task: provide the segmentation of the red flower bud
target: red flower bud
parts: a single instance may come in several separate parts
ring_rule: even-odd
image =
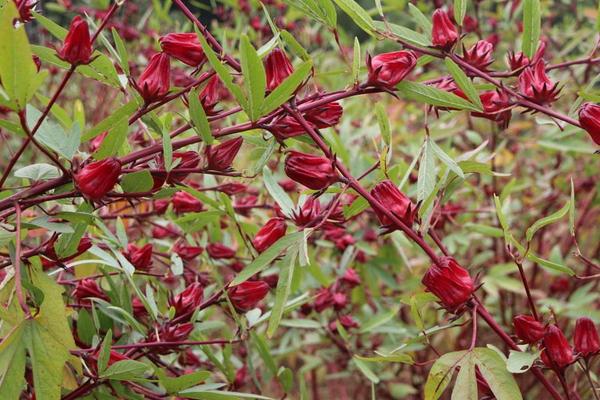
[[[130,243],[127,247],[126,257],[137,270],[141,270],[143,271],[148,270],[152,263],[152,254],[153,248],[152,244],[148,243],[142,247],[139,247],[134,244]]]
[[[30,22],[33,18],[33,12],[38,3],[38,0],[14,0],[15,3],[20,16],[19,17],[21,22],[24,23]]]
[[[474,32],[477,30],[478,26],[478,20],[475,18],[469,15],[465,15],[464,19],[463,20],[463,30],[465,33],[469,33]]]
[[[543,361],[551,368],[559,370],[562,370],[574,361],[573,349],[572,349],[562,331],[555,325],[551,325],[547,327],[543,340],[543,354],[546,357],[542,357]]]
[[[236,182],[230,182],[220,185],[219,184],[218,190],[221,192],[225,193],[230,196],[241,193],[247,190],[248,186],[244,184]]]
[[[444,257],[440,258],[440,265],[434,264],[428,269],[422,280],[423,285],[431,292],[437,296],[444,307],[450,312],[454,312],[465,303],[469,300],[474,290],[473,282],[468,271],[461,266],[451,257]]]
[[[134,316],[138,319],[145,317],[147,315],[147,311],[144,305],[141,300],[137,297],[132,298],[132,309]]]
[[[315,311],[319,313],[333,305],[333,296],[331,292],[328,288],[322,288],[317,291],[316,296],[314,303],[314,307]]]
[[[110,350],[109,354],[109,358],[107,362],[107,367],[108,367],[120,361],[129,360],[129,358],[124,355],[113,350]],[[97,374],[98,372],[98,361],[100,350],[99,349],[90,354],[88,362],[91,370]]]
[[[574,334],[574,339],[575,351],[584,357],[588,357],[599,352],[600,352],[600,338],[594,322],[589,318],[585,317],[577,318]]]
[[[518,338],[524,342],[530,344],[536,343],[543,338],[545,330],[544,325],[533,317],[528,315],[518,315],[513,318],[513,324],[515,333]]]
[[[228,288],[228,296],[235,308],[245,311],[255,308],[260,301],[267,295],[270,289],[269,285],[265,282],[258,280],[254,281],[247,281],[235,286]]]
[[[206,248],[207,252],[211,258],[216,259],[230,259],[236,257],[236,250],[229,247],[223,244],[219,243],[210,243]]]
[[[161,328],[157,336],[154,330],[152,332],[148,337],[148,342],[178,342],[185,341],[193,330],[195,326],[190,322],[173,325],[168,324]],[[177,346],[174,346],[163,346],[153,347],[153,350],[158,354],[167,354],[173,351],[177,350]]]
[[[203,203],[190,194],[186,192],[182,191],[178,191],[173,195],[172,200],[173,208],[177,213],[194,212],[199,212],[203,210]]]
[[[108,131],[106,131],[100,134],[90,141],[90,147],[89,147],[91,152],[94,152],[98,150],[102,144],[104,140],[108,134]]]
[[[189,169],[196,168],[200,161],[200,157],[198,153],[194,151],[187,151],[185,152],[174,152],[172,156],[173,158],[173,165],[176,165],[169,174],[153,174],[154,184],[153,190],[160,188],[164,183],[166,181],[171,184],[180,184],[189,174],[189,172],[177,172],[181,169]],[[165,168],[164,159],[161,154],[157,160],[157,165],[160,170]]]
[[[67,257],[59,258],[55,250],[54,246],[56,242],[56,239],[51,240],[46,246],[42,254],[45,258],[42,258],[42,265],[45,270],[54,266],[58,263],[65,263],[73,259],[86,252],[90,248],[92,247],[92,241],[87,237],[83,237],[78,244],[77,251],[73,254]]]
[[[151,103],[161,99],[169,92],[170,86],[170,61],[169,56],[165,53],[158,53],[153,55],[148,65],[139,78],[137,84],[138,90],[146,103]]]
[[[237,138],[229,140],[215,146],[208,146],[206,149],[206,156],[208,163],[207,168],[211,170],[220,171],[224,171],[230,168],[232,163],[240,149],[243,143],[243,137],[237,137]]]
[[[210,115],[214,113],[214,108],[218,102],[224,99],[228,94],[227,90],[221,81],[217,74],[214,74],[209,80],[207,84],[199,95],[199,98],[206,113],[206,114]]]
[[[366,61],[368,69],[368,84],[374,86],[380,86],[393,87],[405,78],[414,68],[417,62],[417,57],[414,52],[409,50],[405,51],[400,51],[381,54],[371,57],[368,53]]]
[[[178,231],[176,227],[172,224],[170,222],[168,225],[164,227],[158,226],[154,226],[152,230],[152,237],[158,239],[163,239],[169,237],[177,237],[178,235]]]
[[[163,36],[159,39],[162,51],[172,57],[190,66],[195,67],[201,65],[206,59],[205,55],[196,33],[170,33]]]
[[[343,315],[338,318],[338,320],[344,329],[348,330],[350,329],[357,328],[360,326],[358,322],[354,320],[352,316],[348,315]],[[337,332],[337,324],[335,320],[331,321],[329,325],[329,329],[333,332]]]
[[[270,132],[280,141],[293,137],[295,137],[306,133],[305,129],[294,117],[289,115],[285,115],[285,116],[278,118],[273,122],[269,128]],[[316,128],[313,124],[307,121],[309,126]]]
[[[93,51],[87,22],[77,15],[72,21],[68,32],[65,38],[63,46],[58,53],[59,58],[73,65],[88,64],[91,60],[91,56]]]
[[[292,218],[293,222],[298,226],[302,227],[316,220],[320,213],[320,209],[321,209],[319,200],[311,196],[305,200],[305,201],[299,209],[293,211]]]
[[[101,288],[100,288],[95,280],[88,278],[79,281],[76,286],[72,293],[73,297],[74,297],[78,300],[84,302],[81,300],[93,297],[94,298],[98,298],[106,301],[110,301],[108,297]]]
[[[183,316],[190,317],[193,312],[199,307],[202,302],[203,296],[203,289],[199,282],[194,282],[179,294],[177,296],[169,298],[169,306],[175,308],[175,318]]]
[[[540,60],[532,66],[525,68],[519,77],[519,89],[521,93],[532,101],[541,104],[551,103],[557,100],[557,96],[560,91],[557,87],[559,82],[555,83],[546,75],[545,68],[545,64],[543,60]]]
[[[285,161],[285,171],[288,177],[299,183],[311,189],[317,190],[321,190],[326,188],[333,183],[337,181],[337,175],[334,170],[332,163],[329,159],[295,151],[291,151]]]
[[[281,180],[278,183],[282,188],[285,192],[293,192],[297,190],[297,183],[292,180],[288,178]]]
[[[595,104],[590,103],[586,103],[579,109],[579,121],[583,129],[587,131],[587,132],[591,138],[596,144],[600,145],[600,106]]]
[[[293,67],[285,52],[278,48],[275,48],[267,55],[264,61],[268,91],[272,91],[284,81],[287,77],[293,73]]]
[[[357,286],[360,285],[361,281],[360,277],[357,272],[353,269],[352,268],[348,268],[345,272],[341,279],[342,282],[346,284],[352,288]]]
[[[193,246],[186,243],[182,241],[178,241],[173,248],[173,251],[180,256],[183,260],[190,261],[198,256],[203,253],[203,248],[198,246]]]
[[[480,94],[480,99],[484,109],[484,113],[478,112],[472,112],[471,115],[497,122],[498,126],[502,128],[508,127],[512,114],[510,108],[510,103],[508,95],[503,91],[494,90],[492,91],[487,91]]]
[[[260,254],[268,248],[278,240],[285,235],[286,230],[286,226],[285,222],[283,218],[271,218],[257,233],[254,238],[252,242],[253,245]]]
[[[463,60],[468,63],[472,66],[477,68],[483,71],[487,71],[487,67],[494,62],[493,56],[493,52],[494,48],[493,44],[486,40],[480,40],[468,50],[463,47]]]
[[[347,297],[344,293],[338,292],[337,292],[332,295],[334,309],[338,311],[342,309],[347,305],[348,301]]]
[[[417,212],[416,206],[412,203],[410,199],[397,188],[394,183],[389,180],[384,180],[376,185],[371,191],[371,195],[408,226],[412,226]],[[382,225],[393,225],[393,222],[382,212],[376,209],[374,210]]]
[[[445,11],[441,9],[437,9],[433,14],[432,19],[432,42],[433,46],[445,50],[449,50],[454,45],[458,38],[458,33],[456,28]]]
[[[341,106],[338,102],[332,102],[325,104],[307,111],[305,115],[305,119],[309,122],[315,125],[317,128],[322,129],[330,127],[335,125],[339,122],[343,112],[343,108]]]
[[[515,71],[525,67],[529,65],[530,61],[528,57],[522,52],[517,52],[509,51],[507,58],[507,63],[511,71]]]
[[[98,200],[105,196],[110,191],[111,191],[117,182],[121,171],[121,164],[119,160],[111,157],[100,161],[92,162],[86,165],[75,175],[74,180],[77,187],[84,196],[92,200]]]

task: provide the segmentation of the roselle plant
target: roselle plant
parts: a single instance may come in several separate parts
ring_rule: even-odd
[[[448,1],[285,0],[209,3],[173,1],[65,1],[0,0],[0,399],[468,399],[600,399],[598,289],[600,262],[598,174],[600,131],[599,63],[600,17],[596,1],[507,0],[502,2]]]

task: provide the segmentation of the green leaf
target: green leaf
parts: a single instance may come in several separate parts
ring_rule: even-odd
[[[430,39],[432,28],[432,24],[428,17],[426,17],[420,9],[411,3],[408,4],[409,12],[413,19],[416,23],[423,31],[426,36]]]
[[[249,116],[252,121],[256,121],[261,116],[260,112],[264,101],[266,85],[266,76],[264,66],[254,47],[250,42],[248,36],[243,35],[240,42],[241,64],[242,72],[247,93]]]
[[[443,393],[450,382],[454,373],[454,371],[460,360],[466,355],[467,351],[458,351],[445,354],[442,357],[438,358],[431,368],[424,389],[424,400],[438,400]]]
[[[576,210],[575,195],[573,179],[571,177],[571,182],[570,180],[571,185],[570,202],[571,205],[569,213],[569,222],[570,232],[573,237],[575,234],[575,214]]]
[[[360,333],[365,333],[373,331],[376,328],[386,323],[394,318],[398,313],[401,307],[398,305],[385,312],[378,314],[374,316],[361,326]]]
[[[40,82],[39,79],[42,75],[37,74],[37,69],[33,60],[30,46],[26,31],[25,24],[15,24],[14,21],[18,19],[19,13],[14,2],[8,0],[0,10],[0,78],[3,88],[10,100],[10,105],[19,110],[24,110],[28,101],[32,97]]]
[[[47,180],[56,178],[60,176],[60,173],[57,167],[48,164],[42,163],[34,164],[21,168],[14,172],[14,176],[16,177],[29,179],[33,181]]]
[[[361,359],[356,356],[355,355],[352,359],[352,360],[356,367],[362,372],[365,377],[375,384],[379,383],[380,379],[379,378],[370,368],[367,363],[366,363]]]
[[[472,352],[470,352],[461,360],[460,367],[452,393],[451,400],[478,400],[478,395],[477,386],[474,357]]]
[[[104,379],[117,380],[123,380],[125,381],[138,379],[143,378],[143,375],[148,368],[146,364],[138,361],[132,360],[122,360],[116,362],[108,367],[100,376],[100,377]]]
[[[519,388],[513,376],[508,372],[504,359],[494,350],[487,348],[476,348],[472,352],[477,366],[480,372],[486,381],[497,400],[522,400],[522,396]]]
[[[291,289],[297,255],[296,246],[288,251],[284,258],[280,261],[279,276],[275,296],[275,301],[271,313],[267,330],[267,337],[272,338],[278,327],[284,311],[284,307],[287,302]]]
[[[337,5],[362,29],[367,33],[374,36],[375,26],[374,22],[369,14],[357,3],[353,0],[334,0]]]
[[[480,98],[478,93],[471,80],[467,76],[461,68],[451,59],[447,57],[445,59],[445,63],[454,80],[459,87],[466,95],[472,103],[478,107],[480,111],[483,111],[483,105]]]
[[[463,172],[459,165],[446,153],[436,144],[434,140],[429,140],[429,144],[431,148],[438,158],[452,171],[461,178],[464,179],[465,177]]]
[[[312,69],[312,61],[305,61],[297,67],[293,73],[289,76],[267,96],[262,106],[260,114],[265,115],[273,111],[290,99],[291,97],[296,91],[300,85],[307,77],[310,73]]]
[[[423,201],[432,193],[435,187],[436,180],[435,165],[433,153],[433,150],[430,144],[433,141],[428,137],[426,137],[425,144],[421,158],[418,172],[417,191],[417,201]]]
[[[381,362],[396,363],[400,363],[412,365],[414,362],[413,358],[409,354],[403,353],[395,354],[377,356],[373,357],[366,357],[355,355],[354,357],[362,361],[369,362]]]
[[[189,99],[189,111],[191,120],[192,120],[194,129],[198,135],[202,138],[204,142],[208,145],[212,144],[214,140],[212,134],[208,119],[202,104],[199,98],[198,89],[195,89],[190,92]]]
[[[307,52],[291,33],[285,30],[280,30],[280,35],[285,42],[287,46],[289,46],[294,53],[304,61],[310,61],[311,59],[310,55]]]
[[[0,345],[0,398],[7,400],[17,400],[20,398],[25,382],[24,378],[26,361],[26,354],[23,339],[24,330],[22,326],[14,330],[8,336],[4,337]]]
[[[113,330],[109,329],[103,339],[98,356],[98,363],[97,361],[98,371],[101,373],[105,371],[108,365],[110,358],[110,353],[112,342],[112,331]]]
[[[179,392],[180,396],[191,399],[208,400],[230,400],[245,399],[268,400],[275,400],[272,398],[256,394],[224,391],[210,390],[208,385],[200,385],[196,387]],[[206,386],[206,388],[202,387]]]
[[[68,133],[58,124],[46,117],[38,129],[35,138],[42,144],[55,151],[66,159],[71,160],[75,154],[80,143],[80,131],[77,123],[73,124],[72,132]],[[42,113],[31,105],[27,105],[27,123],[30,128],[36,124]]]
[[[425,48],[431,46],[431,41],[429,37],[408,28],[394,24],[390,23],[384,23],[380,21],[375,21],[374,25],[378,32],[383,34],[388,33],[409,44],[416,46]]]
[[[129,193],[139,193],[148,192],[152,189],[154,182],[151,174],[147,169],[138,171],[126,174],[123,176],[120,184],[124,192]]]
[[[360,42],[356,36],[354,39],[353,55],[352,70],[352,76],[354,84],[359,82],[359,78],[361,63],[361,55]]]
[[[173,151],[171,139],[169,132],[166,130],[162,132],[163,141],[162,145],[163,149],[163,156],[165,171],[169,172],[173,166]]]
[[[263,270],[285,250],[295,244],[299,244],[300,240],[304,239],[304,232],[294,232],[281,238],[261,254],[242,270],[231,283],[231,287],[244,282],[257,273]]]
[[[537,231],[545,226],[556,222],[564,217],[569,211],[571,207],[570,200],[559,210],[548,216],[540,219],[535,222],[532,226],[527,229],[526,234],[526,239],[529,243]]]
[[[158,370],[158,375],[160,384],[162,385],[169,394],[176,394],[181,391],[187,389],[200,383],[208,379],[212,374],[210,371],[198,371],[176,377],[171,377],[167,376],[162,370]]]
[[[380,103],[376,103],[375,110],[380,131],[382,138],[387,146],[391,146],[391,131],[389,119],[384,106]]]
[[[115,126],[124,119],[128,119],[136,110],[138,106],[137,100],[133,99],[112,113],[91,129],[82,135],[82,141],[85,142],[90,140],[94,138],[105,131],[109,130]]]
[[[116,47],[117,52],[119,57],[118,58],[119,64],[121,68],[125,73],[126,75],[130,75],[129,64],[129,58],[127,50],[124,43],[117,30],[113,27],[111,31]]]
[[[207,42],[203,35],[196,29],[197,35],[209,62],[223,83],[229,91],[229,92],[233,94],[238,103],[249,116],[250,111],[248,108],[248,103],[239,86],[233,82],[233,77],[227,68],[220,60],[212,48]]]
[[[458,25],[462,26],[464,18],[466,14],[468,2],[468,0],[454,0],[454,13],[455,19]]]
[[[294,208],[294,203],[288,195],[282,188],[275,179],[270,169],[266,165],[263,169],[263,182],[269,193],[280,207],[282,212],[287,216],[290,217],[292,216]]]
[[[331,0],[284,0],[286,4],[290,5],[300,10],[305,14],[325,25],[330,29],[335,29],[337,21],[337,16],[335,8]]]
[[[99,160],[117,155],[120,150],[127,139],[129,127],[127,119],[120,119],[113,127],[106,136],[98,149],[94,154],[95,159]]]
[[[537,49],[539,41],[541,29],[541,17],[540,0],[523,0],[523,27],[522,50],[525,55],[531,59],[534,55]]]
[[[454,109],[473,111],[480,111],[476,106],[464,99],[452,93],[441,90],[435,87],[413,82],[403,81],[396,85],[400,93],[409,99],[438,107],[444,107]]]
[[[68,30],[64,28],[48,18],[41,14],[34,11],[33,14],[35,17],[36,22],[40,23],[46,30],[56,38],[63,41],[67,35]]]
[[[530,353],[521,351],[510,350],[510,351],[506,367],[509,372],[514,374],[518,374],[523,373],[529,370],[535,361],[540,355],[540,351],[534,353]]]

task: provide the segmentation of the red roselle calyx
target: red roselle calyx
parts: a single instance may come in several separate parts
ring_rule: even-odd
[[[269,285],[263,281],[258,280],[256,281],[247,281],[235,286],[228,288],[228,297],[235,308],[243,311],[247,311],[256,307],[261,300],[267,295],[270,289]]]
[[[264,65],[266,74],[267,86],[267,91],[272,91],[284,81],[287,77],[293,73],[294,69],[290,61],[283,50],[275,48],[267,55],[264,61]]]
[[[539,60],[535,64],[524,69],[519,78],[519,89],[521,93],[532,101],[539,104],[548,104],[556,101],[559,92],[558,83],[554,83],[546,74],[545,69],[545,64],[543,60]]]
[[[433,14],[432,19],[432,42],[433,46],[444,50],[449,50],[456,42],[458,38],[458,33],[456,28],[445,11],[441,9],[437,9]]]
[[[585,358],[598,353],[600,351],[600,338],[593,320],[586,317],[577,318],[574,334],[574,343],[575,351]]]
[[[307,121],[311,123],[316,127],[320,129],[324,129],[335,125],[339,122],[343,113],[343,109],[341,105],[337,102],[330,102],[318,107],[312,109],[306,112],[304,116]]]
[[[130,243],[127,247],[126,257],[137,270],[141,270],[143,271],[148,270],[152,263],[152,256],[153,246],[149,243],[141,247],[139,247],[134,244]]]
[[[530,61],[528,57],[522,52],[518,52],[508,51],[507,59],[507,63],[509,67],[512,71],[520,70],[520,69],[529,65]]]
[[[320,213],[321,209],[319,200],[311,196],[306,199],[302,206],[297,209],[293,211],[292,218],[293,222],[298,226],[305,226],[316,220]]]
[[[236,250],[230,247],[220,243],[212,243],[207,245],[206,249],[209,256],[214,259],[229,259],[234,258],[236,254]]]
[[[510,122],[512,115],[510,107],[511,105],[510,100],[506,92],[498,90],[491,91],[486,91],[480,94],[480,99],[484,109],[484,112],[472,112],[471,116],[483,118],[496,122],[500,128],[505,129],[507,128]],[[458,96],[460,94],[455,92]]]
[[[33,12],[38,3],[38,0],[13,0],[19,12],[19,17],[21,22],[25,23],[30,22],[33,18]]]
[[[431,292],[437,296],[443,306],[450,312],[456,312],[469,300],[474,290],[474,285],[468,271],[461,266],[451,257],[442,257],[440,260],[440,265],[436,264],[432,265],[425,274],[422,280],[423,285]]]
[[[394,183],[389,180],[385,180],[377,184],[371,191],[371,195],[399,218],[403,222],[410,227],[413,223],[416,216],[417,208],[406,195],[405,195],[396,187]],[[379,210],[375,209],[374,210],[382,225],[393,225],[393,221],[388,218],[384,213]]]
[[[198,256],[203,253],[203,248],[198,246],[194,246],[190,245],[183,241],[178,241],[173,248],[173,251],[178,255],[185,261],[190,261]]]
[[[587,131],[592,140],[598,145],[600,145],[600,106],[596,104],[589,103],[585,103],[579,110],[579,121],[583,129]]]
[[[116,184],[121,173],[121,164],[119,160],[111,157],[100,161],[92,162],[84,166],[74,177],[75,184],[81,193],[87,198],[94,200],[98,200],[105,196]]]
[[[72,21],[68,32],[66,36],[62,47],[58,54],[59,58],[73,65],[88,64],[91,60],[91,56],[93,51],[87,22],[77,15]]]
[[[66,257],[60,258],[57,256],[54,246],[56,242],[56,239],[51,240],[45,247],[44,251],[42,253],[42,265],[44,269],[50,268],[54,266],[58,263],[65,263],[73,259],[86,252],[92,245],[91,240],[87,237],[83,237],[80,241],[78,245],[77,249],[75,253]]]
[[[574,362],[574,358],[573,351],[562,331],[555,325],[551,325],[547,327],[543,340],[543,346],[542,359],[547,366],[557,370],[562,370],[570,364]]]
[[[494,48],[493,44],[485,40],[480,40],[468,50],[463,47],[463,60],[468,63],[472,66],[477,68],[482,71],[487,71],[487,67],[494,62],[493,56],[493,52]]]
[[[209,115],[214,114],[214,109],[218,102],[222,100],[227,95],[227,90],[222,83],[219,77],[216,74],[211,77],[206,85],[199,95],[199,98],[205,111]]]
[[[79,281],[76,286],[72,293],[73,297],[80,301],[90,298],[98,298],[109,302],[109,298],[99,286],[95,280],[88,278]]]
[[[215,146],[209,146],[206,148],[207,168],[211,170],[220,171],[224,171],[228,170],[240,149],[243,143],[243,137],[237,137],[237,138],[225,141]]]
[[[148,337],[148,342],[179,342],[187,340],[194,327],[193,323],[189,322],[174,325],[168,324],[160,329],[158,336],[158,338],[154,330]],[[152,348],[159,354],[167,354],[176,350],[178,346],[160,346]]]
[[[524,342],[530,344],[536,343],[543,338],[545,331],[544,325],[533,317],[529,315],[518,315],[513,318],[513,324],[515,333],[518,338]]]
[[[286,230],[286,226],[284,218],[271,218],[257,233],[254,238],[252,242],[253,245],[260,254],[268,248],[278,240],[285,235]]]
[[[285,171],[288,177],[299,183],[313,190],[321,190],[326,188],[333,183],[337,181],[337,175],[330,160],[324,157],[316,156],[296,151],[291,151],[287,157],[285,163]]]
[[[178,191],[173,195],[172,200],[173,208],[177,213],[194,212],[199,212],[203,210],[203,203],[187,192],[183,191]]]
[[[159,39],[162,51],[168,55],[192,67],[196,67],[202,64],[206,59],[205,55],[196,33],[170,33],[163,36]]]
[[[146,103],[151,103],[161,99],[169,92],[170,86],[170,61],[169,56],[165,53],[159,53],[152,56],[148,65],[139,78],[137,82],[137,86],[140,94]]]
[[[169,306],[175,308],[175,318],[182,317],[190,317],[193,312],[199,307],[202,302],[203,296],[203,289],[199,282],[194,282],[179,294],[175,297],[169,298]]]
[[[165,181],[171,184],[180,184],[189,174],[189,172],[177,172],[181,169],[192,169],[197,167],[200,161],[200,157],[198,153],[194,151],[186,151],[184,152],[174,152],[172,156],[174,168],[170,172],[169,174],[157,173],[153,174],[154,184],[154,189],[158,189],[163,185]],[[161,153],[161,155],[157,160],[157,164],[160,169],[165,169],[164,160]]]
[[[379,86],[392,87],[396,85],[401,81],[416,67],[417,57],[414,52],[407,50],[380,54],[373,57],[367,54],[366,62],[368,69],[368,84],[374,86]]]

